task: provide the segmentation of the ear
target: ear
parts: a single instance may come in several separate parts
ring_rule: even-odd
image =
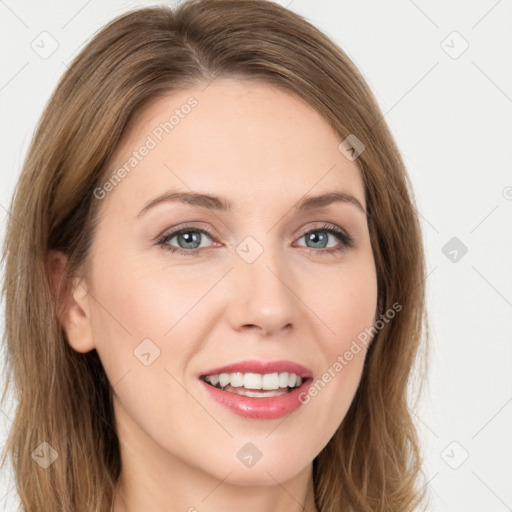
[[[95,345],[93,337],[90,310],[90,298],[84,279],[67,275],[68,256],[59,251],[50,250],[47,261],[47,268],[52,288],[58,320],[65,331],[68,343],[74,350],[84,353],[94,349]]]

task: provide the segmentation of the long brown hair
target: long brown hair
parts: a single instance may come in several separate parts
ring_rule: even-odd
[[[62,251],[69,256],[67,276],[83,275],[86,270],[99,201],[94,199],[94,190],[105,181],[109,161],[135,114],[154,97],[224,77],[260,80],[296,94],[313,106],[339,135],[340,142],[352,134],[366,146],[357,159],[365,187],[369,229],[378,278],[378,308],[381,315],[398,303],[402,308],[391,321],[383,322],[368,350],[360,384],[347,414],[331,440],[313,461],[315,499],[319,511],[411,511],[424,501],[425,489],[418,488],[422,459],[419,441],[411,413],[408,388],[415,369],[423,383],[428,362],[419,349],[427,346],[427,326],[424,302],[424,257],[421,233],[406,168],[372,92],[354,64],[334,42],[299,15],[267,0],[194,0],[175,7],[143,8],[120,16],[98,32],[68,68],[47,105],[35,133],[13,196],[2,257],[6,267],[2,292],[5,302],[5,344],[8,370],[2,402],[11,383],[14,387],[17,410],[1,462],[10,456],[23,511],[108,511],[121,467],[119,444],[115,429],[110,385],[96,351],[81,354],[70,348],[58,318],[58,304],[53,293],[47,263],[50,249]],[[48,462],[37,464],[38,455]]]

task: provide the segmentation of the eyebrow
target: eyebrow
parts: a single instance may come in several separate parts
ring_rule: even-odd
[[[185,192],[169,191],[147,202],[140,212],[136,215],[139,217],[152,208],[161,203],[172,202],[184,203],[203,208],[225,212],[230,212],[233,208],[232,203],[227,199],[222,197],[199,193]],[[303,212],[324,208],[336,202],[340,202],[354,205],[366,215],[366,211],[359,200],[353,195],[343,192],[332,192],[314,196],[306,196],[298,202],[294,209]]]

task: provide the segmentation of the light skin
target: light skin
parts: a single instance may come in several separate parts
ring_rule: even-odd
[[[249,359],[294,361],[308,367],[318,380],[366,327],[373,325],[377,301],[377,278],[367,225],[364,186],[357,163],[349,160],[337,149],[341,140],[314,109],[298,97],[260,82],[218,78],[205,88],[205,84],[151,101],[137,117],[111,161],[112,172],[122,166],[160,123],[194,96],[198,103],[101,202],[98,227],[90,252],[91,272],[86,279],[75,278],[61,321],[72,349],[84,353],[96,348],[114,390],[115,421],[121,447],[122,471],[114,503],[115,512],[165,511],[256,512],[316,510],[312,490],[312,461],[331,438],[345,416],[359,384],[366,352],[363,348],[313,399],[282,419],[258,420],[245,418],[213,401],[201,388],[198,376],[206,369]],[[230,212],[175,202],[161,203],[138,216],[148,201],[170,190],[223,196],[234,205]],[[337,191],[356,198],[305,211],[294,208],[306,196],[314,196]],[[186,225],[200,247],[195,254],[181,254],[164,249],[172,247],[191,252],[191,240],[175,235],[159,246],[156,240]],[[148,367],[133,353],[145,338],[159,348],[160,354]],[[264,251],[250,264],[235,249],[250,236]],[[236,454],[249,441],[263,454],[255,465],[246,468]],[[339,227],[354,240],[351,248],[323,227]],[[54,261],[62,265],[66,260],[61,253],[53,253]]]

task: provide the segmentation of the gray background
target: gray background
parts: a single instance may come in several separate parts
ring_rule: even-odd
[[[432,350],[430,382],[414,414],[422,440],[432,511],[504,512],[512,509],[512,399],[510,324],[512,309],[512,216],[512,1],[341,1],[285,0],[277,2],[301,14],[333,38],[357,64],[373,89],[405,159],[415,188],[428,258],[427,281]],[[151,2],[114,0],[0,1],[1,40],[0,91],[1,120],[0,227],[3,239],[11,194],[37,120],[65,68],[98,28],[130,8],[155,4]],[[14,510],[18,504],[12,473],[3,470],[0,480],[0,509]],[[0,410],[0,438],[3,444],[13,420],[13,399]]]

